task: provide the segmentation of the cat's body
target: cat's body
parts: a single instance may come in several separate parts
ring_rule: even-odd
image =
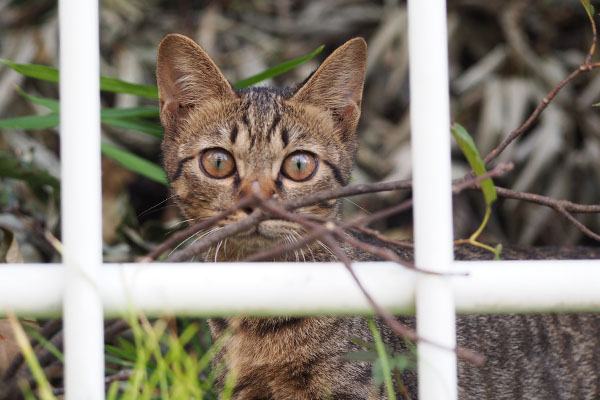
[[[161,120],[165,129],[163,145],[165,168],[178,203],[184,215],[191,220],[205,219],[230,206],[254,189],[266,196],[285,199],[347,184],[358,144],[355,132],[359,116],[366,57],[366,45],[362,39],[351,40],[335,51],[307,81],[297,87],[280,91],[263,88],[235,91],[203,50],[192,41],[180,35],[169,35],[162,41],[159,51],[157,76],[160,98]],[[364,319],[359,317],[327,318],[236,318],[209,320],[213,337],[219,337],[227,326],[233,330],[218,358],[225,361],[226,369],[238,374],[233,399],[386,399],[384,392],[373,387],[370,363],[345,360],[342,355],[360,348],[349,339],[373,340]],[[481,368],[459,363],[460,399],[600,399],[600,316],[590,315],[462,316],[458,318],[458,339],[460,344],[480,351],[488,357],[488,363]],[[299,225],[285,220],[262,221],[258,227],[234,236],[205,254],[206,261],[237,261],[258,250],[297,239],[305,230]],[[275,261],[331,261],[335,258],[324,244],[317,242],[303,248],[301,255],[292,253],[276,257]],[[339,215],[339,201],[331,200],[314,206],[299,208],[298,212],[327,217]],[[402,377],[411,397],[416,399],[416,376],[409,372]],[[379,323],[385,341],[400,349],[404,343]],[[241,209],[219,225],[223,226],[246,217],[253,210]],[[364,255],[351,248],[345,249],[353,259],[366,259]],[[402,318],[409,325],[414,325],[412,318]],[[513,252],[514,257],[523,259],[523,253]]]

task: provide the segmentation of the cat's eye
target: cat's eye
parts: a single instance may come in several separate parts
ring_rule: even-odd
[[[292,180],[300,182],[305,181],[313,177],[317,169],[317,158],[312,153],[299,151],[288,155],[282,165],[281,171],[284,176]]]
[[[233,157],[230,153],[223,149],[217,148],[210,149],[203,152],[200,159],[200,166],[204,173],[210,177],[220,179],[225,178],[233,174],[235,170],[235,162]]]

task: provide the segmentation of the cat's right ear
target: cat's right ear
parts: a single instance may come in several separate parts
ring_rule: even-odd
[[[298,101],[309,103],[329,111],[344,132],[354,132],[360,116],[360,110],[366,67],[367,47],[366,42],[361,38],[355,38],[348,41],[334,51],[296,92],[292,98]]]
[[[157,82],[158,86],[160,114],[163,125],[167,128],[176,123],[186,116],[192,108],[200,109],[207,106],[225,102],[236,97],[235,91],[212,60],[201,47],[192,40],[182,35],[176,34],[169,34],[161,42],[158,49],[157,72]]]

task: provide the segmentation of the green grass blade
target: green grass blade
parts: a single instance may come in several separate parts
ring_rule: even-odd
[[[102,113],[101,121],[106,124],[115,127],[133,130],[148,134],[158,138],[162,138],[163,131],[161,125],[154,122],[136,118],[106,118]]]
[[[467,160],[477,176],[484,174],[487,172],[485,165],[472,138],[463,126],[457,123],[454,123],[451,128],[452,134],[461,149]],[[487,178],[480,183],[486,204],[489,205],[495,201],[497,197],[497,195],[494,184],[491,178]]]
[[[118,336],[117,339],[118,342],[121,347],[121,349],[131,354],[135,354],[136,353],[136,349],[134,344],[121,336]]]
[[[110,353],[116,356],[121,358],[122,360],[131,361],[135,361],[136,357],[135,351],[134,353],[133,353],[112,345],[106,344],[105,347],[105,352]]]
[[[64,363],[64,357],[61,351],[53,344],[41,335],[39,334],[37,330],[27,325],[23,325],[24,330],[32,337],[36,340],[45,348],[59,360]]]
[[[102,143],[101,146],[102,152],[108,157],[116,161],[125,167],[150,179],[166,185],[167,183],[166,175],[164,171],[160,166],[138,156],[107,143]]]
[[[106,400],[117,400],[120,382],[118,381],[113,381],[110,385],[108,391],[107,390]]]
[[[371,317],[367,319],[368,324],[373,336],[377,350],[378,355],[383,374],[385,384],[389,400],[396,400],[395,394],[389,362],[384,343],[379,332]]]
[[[133,362],[121,359],[121,358],[113,356],[109,354],[105,354],[105,361],[114,364],[121,366],[121,367],[130,368],[133,366]]]
[[[50,385],[36,356],[20,324],[15,315],[11,313],[7,313],[10,324],[15,336],[16,341],[36,383],[38,387],[37,392],[41,400],[56,400],[56,397],[52,393]]]
[[[42,130],[57,127],[59,124],[59,113],[49,113],[51,114],[39,115],[34,115],[4,119],[0,119],[0,129],[11,129],[34,130]]]
[[[19,94],[33,103],[43,106],[56,113],[60,112],[59,111],[59,101],[54,99],[41,97],[32,95],[27,93],[17,86],[15,89]]]
[[[309,54],[304,56],[289,60],[278,65],[268,69],[265,71],[255,75],[239,81],[234,84],[234,87],[238,89],[244,88],[267,79],[274,77],[283,73],[309,60],[318,54],[323,50],[324,46],[322,45]]]

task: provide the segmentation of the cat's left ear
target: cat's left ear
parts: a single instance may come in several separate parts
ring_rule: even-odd
[[[359,37],[348,41],[333,52],[294,95],[292,99],[297,101],[306,102],[329,111],[333,116],[337,124],[346,131],[355,131],[360,115],[360,109],[365,75],[367,51],[367,46],[365,40]]]

